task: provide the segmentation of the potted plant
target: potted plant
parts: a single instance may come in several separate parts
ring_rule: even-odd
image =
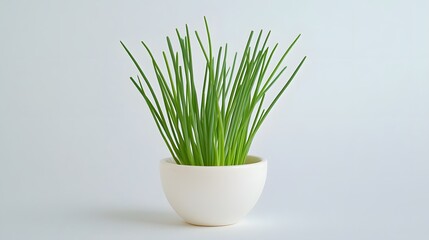
[[[228,56],[228,44],[214,52],[207,20],[204,18],[207,41],[206,45],[199,33],[195,30],[195,39],[205,60],[204,76],[194,76],[194,59],[190,32],[187,24],[183,35],[176,29],[180,50],[176,52],[169,37],[167,37],[168,52],[162,52],[162,64],[158,62],[148,46],[142,42],[151,60],[159,91],[156,91],[144,71],[128,48],[121,42],[125,50],[137,68],[139,75],[129,78],[145,100],[158,129],[172,157],[161,161],[160,168],[161,180],[166,197],[173,208],[186,222],[196,225],[213,226],[229,225],[235,223],[249,212],[256,203],[262,191],[266,179],[267,163],[263,158],[248,155],[249,149],[256,134],[269,113],[296,75],[306,58],[305,56],[272,100],[266,106],[264,102],[266,94],[283,74],[286,68],[283,64],[284,59],[300,37],[296,38],[273,65],[273,56],[276,51],[278,43],[271,50],[267,44],[270,34],[263,35],[262,29],[254,38],[254,31],[250,33],[244,50],[240,58],[236,52],[231,62]],[[196,85],[203,82],[199,92]]]

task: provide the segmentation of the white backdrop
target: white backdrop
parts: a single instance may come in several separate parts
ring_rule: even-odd
[[[429,235],[429,175],[429,95],[429,50],[428,3],[424,1],[234,1],[47,1],[12,1],[0,0],[0,239],[263,239],[428,239]],[[159,181],[158,164],[168,153],[143,101],[127,77],[137,73],[118,42],[123,39],[135,53],[144,53],[139,41],[144,40],[157,52],[166,48],[165,35],[174,35],[174,29],[188,23],[191,28],[203,32],[203,16],[207,16],[216,45],[228,42],[231,49],[241,50],[250,30],[272,30],[272,43],[279,42],[283,51],[298,33],[302,33],[302,37],[287,62],[293,68],[305,54],[308,58],[300,73],[275,108],[259,132],[250,152],[269,159],[269,173],[265,190],[257,206],[244,221],[235,226],[220,228],[199,228],[186,225],[177,217],[164,198]]]

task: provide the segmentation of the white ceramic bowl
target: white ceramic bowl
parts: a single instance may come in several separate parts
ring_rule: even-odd
[[[261,158],[253,156],[248,156],[244,165],[228,166],[197,166],[177,165],[172,158],[161,160],[160,168],[161,179],[165,195],[173,209],[187,222],[194,225],[211,226],[220,226],[233,224],[237,222],[242,218],[253,208],[262,192],[265,183],[267,171],[267,162]]]

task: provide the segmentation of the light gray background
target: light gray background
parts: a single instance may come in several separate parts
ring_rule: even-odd
[[[429,239],[429,162],[429,95],[429,22],[427,1],[237,1],[170,1],[11,1],[0,0],[0,239],[305,239]],[[269,174],[264,192],[258,204],[246,219],[235,226],[219,228],[200,228],[186,225],[177,217],[164,198],[159,181],[158,164],[168,153],[143,101],[127,78],[137,73],[118,41],[124,40],[133,51],[143,53],[139,40],[145,40],[156,52],[165,48],[165,35],[173,35],[175,26],[183,29],[185,23],[203,32],[203,15],[208,17],[216,45],[229,41],[231,49],[241,49],[250,30],[272,29],[272,43],[279,41],[283,50],[299,32],[303,37],[288,60],[291,67],[296,66],[301,56],[308,55],[308,59],[298,76],[262,127],[250,152],[269,159]]]

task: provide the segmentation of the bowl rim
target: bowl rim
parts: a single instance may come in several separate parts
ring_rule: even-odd
[[[166,165],[178,167],[183,168],[199,168],[204,169],[202,168],[208,169],[212,169],[223,168],[221,169],[228,168],[244,168],[255,167],[267,164],[267,160],[261,157],[253,155],[247,155],[246,158],[250,158],[252,162],[247,163],[240,165],[235,165],[215,166],[209,166],[189,165],[180,165],[176,164],[172,157],[168,157],[161,160],[160,161],[160,165]]]

